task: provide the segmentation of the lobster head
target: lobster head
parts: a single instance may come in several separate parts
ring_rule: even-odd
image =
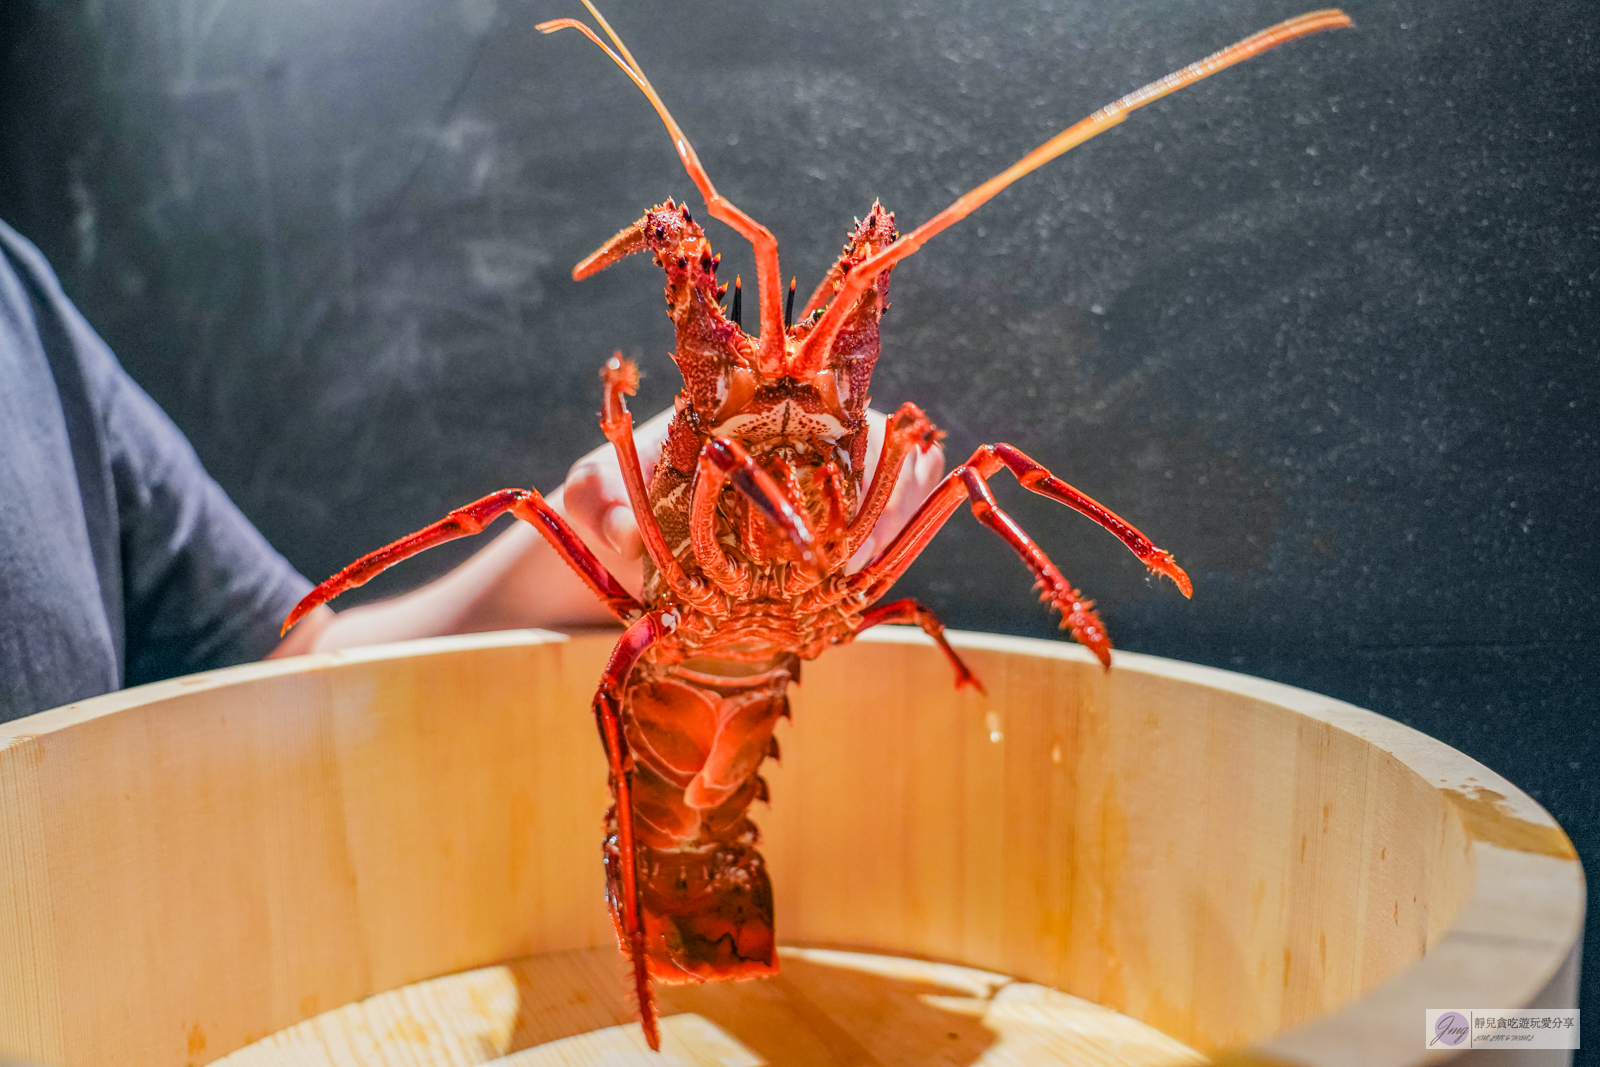
[[[886,309],[890,269],[884,269],[846,311],[829,338],[812,336],[851,269],[898,239],[893,215],[875,202],[865,218],[856,221],[840,255],[796,319],[785,323],[780,345],[765,343],[742,328],[742,289],[736,285],[731,303],[723,304],[730,286],[718,281],[719,258],[687,207],[669,199],[617,234],[574,268],[573,277],[581,280],[630,255],[648,250],[665,273],[667,311],[675,326],[676,350],[671,354],[685,381],[679,407],[688,409],[701,432],[735,438],[756,454],[804,441],[843,444],[853,474],[861,472],[866,440],[864,416],[871,376],[880,351],[879,322]]]

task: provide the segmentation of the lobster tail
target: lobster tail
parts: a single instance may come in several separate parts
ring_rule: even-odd
[[[649,978],[670,983],[680,983],[761,977],[778,972],[773,915],[773,893],[763,859],[754,846],[755,826],[745,819],[740,839],[696,850],[660,849],[641,843],[638,854],[644,959]],[[623,934],[620,855],[614,833],[606,841],[608,896],[620,941],[630,942]]]
[[[772,889],[765,863],[756,848],[760,833],[747,815],[750,804],[767,793],[758,768],[773,751],[772,729],[788,710],[786,690],[795,673],[793,663],[745,676],[712,675],[674,665],[661,669],[643,663],[634,673],[620,708],[627,748],[633,759],[627,795],[635,838],[638,937],[629,933],[629,874],[624,865],[619,805],[608,811],[605,850],[608,898],[620,939],[643,963],[650,979],[676,983],[759,977],[777,972]]]

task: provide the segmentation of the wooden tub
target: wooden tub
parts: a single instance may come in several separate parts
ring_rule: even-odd
[[[1117,1010],[1225,1063],[1383,1066],[1436,1060],[1423,1046],[1423,1009],[1574,1005],[1585,897],[1582,871],[1566,835],[1534,801],[1479,763],[1396,722],[1316,694],[1225,672],[1121,652],[1109,674],[1070,644],[954,634],[989,693],[954,692],[947,665],[922,635],[883,629],[806,666],[778,766],[768,765],[773,807],[757,811],[774,879],[782,941],[948,961],[1050,986]],[[328,1009],[426,979],[530,956],[559,960],[613,941],[601,897],[599,822],[607,801],[603,759],[587,703],[613,637],[523,631],[444,639],[240,667],[112,694],[0,726],[0,1052],[52,1065],[177,1067],[208,1062]],[[522,1011],[570,995],[521,974]]]

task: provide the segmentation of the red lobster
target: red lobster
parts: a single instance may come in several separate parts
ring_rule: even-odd
[[[846,565],[872,534],[911,449],[931,449],[942,436],[918,407],[907,402],[889,419],[872,479],[864,486],[868,441],[865,411],[893,266],[1017,179],[1166,94],[1297,37],[1351,23],[1341,11],[1325,9],[1283,22],[1124,97],[1063,131],[905,236],[877,202],[851,232],[840,256],[795,320],[792,281],[784,308],[774,234],[718,194],[690,144],[632,55],[590,0],[582,0],[614,48],[581,21],[560,18],[538,26],[543,33],[576,28],[607,53],[654,105],[709,212],[752,243],[757,264],[759,335],[742,330],[740,280],[726,309],[711,246],[686,207],[668,200],[613,237],[572,271],[581,280],[634,253],[649,251],[666,275],[666,301],[677,332],[674,359],[684,379],[661,458],[646,485],[624,396],[636,391],[637,369],[618,354],[604,366],[601,428],[615,450],[646,552],[642,597],[636,600],[590,551],[558,512],[531,488],[498,491],[350,565],[312,591],[286,620],[285,631],[315,607],[418,551],[480,530],[507,511],[536,527],[625,626],[593,700],[616,801],[605,817],[604,858],[610,907],[621,947],[631,962],[642,1025],[651,1048],[660,1046],[650,983],[761,977],[777,970],[771,889],[747,807],[768,794],[757,768],[778,750],[773,731],[801,662],[882,623],[916,623],[939,645],[961,685],[980,685],[945,639],[940,621],[914,599],[878,602],[962,503],[1019,554],[1066,628],[1109,668],[1110,641],[1097,614],[993,497],[986,479],[1006,469],[1028,489],[1077,510],[1110,531],[1148,566],[1192,593],[1186,573],[1137,529],[1008,444],[984,445],[946,477],[884,549],[853,574]]]

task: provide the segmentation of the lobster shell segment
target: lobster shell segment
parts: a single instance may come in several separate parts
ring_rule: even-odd
[[[739,839],[696,850],[662,849],[639,844],[640,900],[648,969],[651,979],[672,984],[762,977],[778,972],[773,916],[773,892],[763,859],[754,846],[756,828],[746,820]],[[617,836],[611,832],[604,843],[608,898],[621,943],[627,945],[620,916],[621,872]]]
[[[642,664],[625,691],[620,714],[632,764],[628,774],[636,832],[636,866],[645,960],[651,977],[672,983],[764,976],[777,971],[771,883],[756,846],[760,833],[748,817],[749,805],[767,794],[758,768],[774,751],[772,728],[788,711],[786,690],[796,671],[786,664],[753,674],[713,675],[674,664],[664,669]],[[613,921],[624,931],[622,860],[616,808],[607,814],[605,860]]]

